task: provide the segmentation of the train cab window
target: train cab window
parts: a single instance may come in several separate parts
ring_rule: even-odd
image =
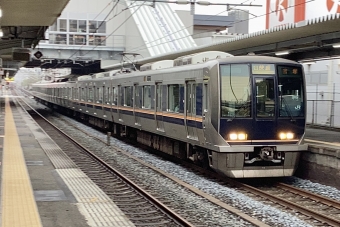
[[[143,86],[143,104],[142,108],[149,109],[151,108],[151,86],[147,85],[148,86]]]
[[[90,86],[88,89],[88,94],[87,98],[88,102],[93,102],[94,95],[93,90],[92,86],[91,88]]]
[[[256,87],[256,116],[261,118],[266,117],[274,117],[275,113],[275,103],[274,86],[274,82],[273,78],[257,78],[255,79]]]
[[[168,88],[168,111],[172,112],[179,113],[179,106],[180,98],[179,85],[177,84],[173,85],[169,85]]]
[[[250,69],[248,64],[232,64],[228,65],[220,65],[221,87],[221,117],[238,118],[251,117],[251,90]]]
[[[304,92],[303,88],[304,83],[303,79],[302,68],[294,66],[295,67],[289,66],[278,66],[278,76],[279,98],[279,117],[295,117],[304,116]]]

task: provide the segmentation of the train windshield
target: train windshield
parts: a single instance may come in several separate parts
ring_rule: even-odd
[[[251,90],[250,69],[248,64],[232,64],[228,65],[220,65],[221,85],[221,117],[242,118],[247,117],[251,117]]]
[[[304,84],[302,72],[302,68],[293,66],[278,66],[278,77],[279,99],[280,103],[279,104],[279,117],[297,117],[304,116],[304,96],[303,98],[304,92],[303,87]]]

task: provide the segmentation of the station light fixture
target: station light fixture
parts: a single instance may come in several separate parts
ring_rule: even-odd
[[[0,37],[3,37],[3,32],[1,28],[0,29]]]
[[[275,55],[279,56],[284,55],[290,54],[289,53],[288,49],[287,51],[281,51],[275,52]]]
[[[2,9],[0,7],[0,19],[2,16]]]

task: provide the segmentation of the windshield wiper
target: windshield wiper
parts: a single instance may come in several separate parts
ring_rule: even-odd
[[[282,99],[285,105],[285,110],[288,114],[291,119],[292,122],[295,122],[296,121],[293,116],[290,109],[288,104],[287,103],[287,102],[284,97],[283,98],[281,94],[281,101]],[[281,102],[281,106],[282,108],[282,104]]]

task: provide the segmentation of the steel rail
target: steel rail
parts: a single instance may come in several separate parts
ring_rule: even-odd
[[[326,223],[332,226],[340,226],[340,220],[325,215],[309,209],[305,207],[292,202],[282,198],[276,196],[261,190],[249,185],[241,183],[237,183],[242,187],[243,187],[249,191],[260,196],[268,199],[276,203],[278,203],[285,206],[295,210],[305,215],[312,217],[317,220],[321,222]]]
[[[172,219],[179,224],[185,227],[194,227],[196,226],[187,221],[164,204],[133,182],[117,170],[116,169],[112,167],[99,157],[92,152],[90,151],[60,129],[55,125],[44,117],[26,102],[21,98],[22,101],[32,110],[40,117],[43,119],[72,142],[81,149],[83,150],[93,158],[104,166],[110,171],[111,171],[119,177],[138,192],[144,197],[160,209]]]

